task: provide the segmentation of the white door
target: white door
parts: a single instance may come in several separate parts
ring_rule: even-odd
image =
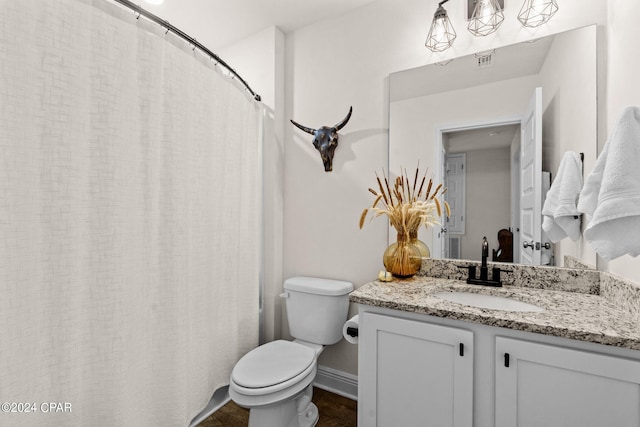
[[[465,233],[465,171],[466,156],[463,152],[462,154],[449,154],[445,155],[444,173],[444,184],[447,189],[444,197],[450,207],[451,214],[448,218],[444,212],[441,220],[442,224],[441,231],[441,240],[443,243],[443,258],[455,258],[451,252],[451,237]]]
[[[543,228],[541,231],[541,240],[542,244],[541,249],[541,265],[554,265],[553,252],[553,247]],[[551,173],[543,171],[542,174],[542,195],[542,207],[546,199],[546,196],[550,188],[551,184]]]
[[[473,335],[471,331],[370,313],[361,313],[359,347],[359,376],[358,427],[390,427],[394,426],[411,427],[436,426],[441,427],[471,427],[473,420]]]
[[[541,257],[540,244],[541,240],[542,204],[542,190],[541,186],[542,164],[542,87],[537,87],[521,122],[521,159],[520,166],[521,170],[520,205],[520,239],[521,244],[520,251],[520,263],[530,265],[540,265]]]
[[[451,209],[451,214],[446,223],[446,229],[449,234],[465,234],[465,224],[464,220],[465,214],[465,168],[466,156],[463,152],[462,154],[450,154],[446,156],[446,174],[445,185],[447,188],[447,193],[445,193],[445,198]]]
[[[433,254],[440,254],[440,258],[445,259],[449,258],[449,254],[450,250],[449,246],[447,224],[447,218],[443,211],[443,214],[440,219],[440,226],[435,226],[433,230]],[[440,161],[439,182],[443,184],[446,188],[447,162],[447,154],[443,144],[438,145],[438,154]],[[445,201],[446,199],[446,193],[445,195]]]

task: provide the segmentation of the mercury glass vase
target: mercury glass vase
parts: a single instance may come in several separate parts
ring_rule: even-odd
[[[410,239],[408,234],[398,232],[396,242],[389,246],[385,251],[383,255],[383,263],[387,271],[391,272],[394,276],[403,278],[415,275],[420,269],[422,261],[422,257],[418,248],[410,242]]]

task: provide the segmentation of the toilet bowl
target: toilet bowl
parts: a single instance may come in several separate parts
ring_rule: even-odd
[[[240,359],[233,369],[230,380],[229,395],[236,404],[250,409],[249,427],[311,427],[316,425],[319,416],[317,407],[312,403],[313,381],[317,372],[317,358],[325,346],[337,343],[342,337],[342,325],[346,320],[348,309],[348,294],[353,288],[352,283],[326,279],[303,277],[294,277],[286,281],[284,285],[285,292],[281,295],[285,301],[291,333],[295,337],[293,341],[277,340],[255,348]]]
[[[315,349],[310,346],[297,342],[278,340],[263,345],[246,354],[233,369],[230,382],[229,393],[233,401],[240,406],[251,409],[249,426],[274,427],[308,427],[316,425],[318,417],[318,410],[311,401],[312,392],[311,387],[317,371],[317,355],[322,351],[322,345]]]

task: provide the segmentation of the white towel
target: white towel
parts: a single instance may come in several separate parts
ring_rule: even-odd
[[[585,237],[597,253],[605,259],[610,260],[628,253],[635,257],[640,253],[640,107],[627,107],[618,120],[590,175],[586,179],[584,188],[581,193],[578,209],[588,215],[590,222],[584,233]]]
[[[577,207],[578,197],[582,188],[582,162],[578,153],[570,151],[563,155],[555,178],[548,193],[542,210],[543,218],[542,227],[551,241],[555,243],[567,237],[575,241],[579,239],[581,235],[580,227],[581,223],[580,214]]]

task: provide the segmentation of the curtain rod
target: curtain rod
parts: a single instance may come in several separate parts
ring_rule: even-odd
[[[208,55],[230,72],[230,73],[242,83],[247,91],[251,94],[256,101],[261,101],[261,97],[253,91],[249,85],[239,74],[217,55],[210,50],[195,39],[171,24],[167,21],[162,19],[156,15],[144,9],[128,0],[112,0],[134,11],[140,15],[161,26],[172,32],[196,47]]]

